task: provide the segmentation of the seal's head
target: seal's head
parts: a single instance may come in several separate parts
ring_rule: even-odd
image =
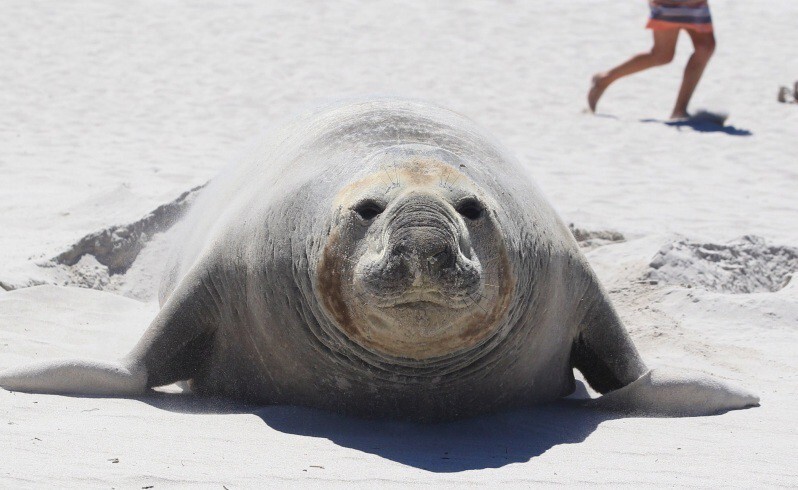
[[[352,340],[377,355],[420,361],[454,355],[482,344],[499,330],[509,304],[514,282],[497,219],[497,203],[460,170],[464,166],[456,156],[446,151],[421,145],[392,146],[371,156],[365,164],[371,173],[342,189],[335,198],[336,218],[317,270],[317,291],[328,314],[339,329]]]

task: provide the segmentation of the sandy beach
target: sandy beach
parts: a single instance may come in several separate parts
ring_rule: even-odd
[[[584,112],[590,76],[650,46],[646,2],[577,1],[565,2],[409,2],[240,2],[236,3],[0,2],[0,321],[0,370],[29,361],[62,357],[116,358],[131,349],[158,310],[157,293],[172,216],[190,204],[193,190],[245,156],[270,129],[307,106],[342,96],[389,94],[429,100],[461,112],[489,130],[516,155],[576,235],[649,366],[694,369],[746,387],[760,395],[762,406],[707,417],[650,418],[592,411],[567,402],[438,425],[360,420],[303,408],[251,406],[196,398],[174,387],[156,395],[133,399],[54,396],[0,391],[0,487],[180,488],[341,487],[590,486],[769,487],[798,485],[798,402],[798,280],[798,105],[777,103],[777,89],[797,81],[798,2],[711,2],[718,46],[690,107],[730,113],[725,127],[665,125],[691,46],[682,34],[673,63],[619,81],[604,94],[596,116]]]

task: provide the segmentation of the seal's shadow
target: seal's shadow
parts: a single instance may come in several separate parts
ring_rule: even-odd
[[[620,417],[620,415],[586,408],[571,400],[564,400],[546,405],[436,424],[354,418],[320,410],[293,406],[249,407],[227,401],[187,396],[159,394],[142,401],[159,408],[182,413],[253,413],[272,429],[289,434],[328,439],[339,446],[373,454],[398,463],[433,472],[446,473],[489,468],[498,468],[509,464],[527,462],[556,446],[583,442],[603,421]]]
[[[558,445],[583,442],[601,422],[610,418],[609,414],[590,410],[565,402],[559,402],[550,405],[473,418],[461,421],[433,424],[355,419],[313,410],[290,407],[272,407],[259,410],[255,413],[273,429],[292,434],[326,438],[341,446],[372,454],[409,466],[433,472],[443,473],[501,467],[513,463],[526,462]]]

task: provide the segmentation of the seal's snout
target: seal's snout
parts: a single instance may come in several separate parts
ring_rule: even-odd
[[[456,244],[438,228],[432,228],[428,226],[417,226],[395,234],[391,238],[387,253],[387,260],[398,262],[400,267],[406,269],[406,273],[411,276],[428,276],[435,277],[449,269],[454,268],[458,251],[454,249]]]
[[[386,210],[378,253],[365,260],[358,276],[364,291],[377,300],[378,304],[387,307],[403,304],[430,302],[453,308],[463,307],[470,303],[465,297],[479,293],[481,279],[479,264],[469,258],[470,252],[463,252],[462,247],[470,248],[467,231],[457,217],[454,207],[441,197],[426,193],[412,192],[404,196]]]

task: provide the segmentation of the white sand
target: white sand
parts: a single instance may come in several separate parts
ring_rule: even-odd
[[[789,255],[798,245],[798,138],[798,106],[776,103],[777,88],[798,79],[796,59],[798,4],[793,0],[759,2],[712,1],[719,46],[692,105],[730,111],[734,135],[672,128],[651,120],[669,115],[690,45],[683,38],[674,64],[618,82],[603,96],[597,118],[581,114],[590,75],[648,47],[645,3],[576,0],[566,2],[381,4],[364,2],[195,3],[3,2],[0,29],[0,283],[10,288],[39,283],[95,285],[107,292],[45,285],[0,293],[0,369],[28,360],[64,356],[113,357],[129,350],[158,308],[152,301],[163,237],[157,238],[125,275],[112,276],[90,255],[76,267],[55,267],[48,261],[91,232],[134,221],[208,178],[246,149],[265,128],[314,99],[349,94],[392,93],[434,100],[468,115],[490,129],[517,154],[566,220],[588,230],[617,230],[631,240],[594,248],[589,254],[650,366],[691,367],[738,383],[759,393],[762,407],[710,417],[675,419],[624,418],[561,406],[435,426],[364,422],[306,410],[217,406],[172,394],[140,400],[59,397],[0,391],[0,486],[160,487],[189,485],[208,488],[324,484],[344,485],[513,484],[743,486],[798,485],[798,382],[798,281],[777,290],[796,269]],[[744,235],[762,236],[767,245],[745,246],[733,241]],[[705,252],[728,242],[717,261]],[[655,270],[648,265],[661,249],[664,262]]]

